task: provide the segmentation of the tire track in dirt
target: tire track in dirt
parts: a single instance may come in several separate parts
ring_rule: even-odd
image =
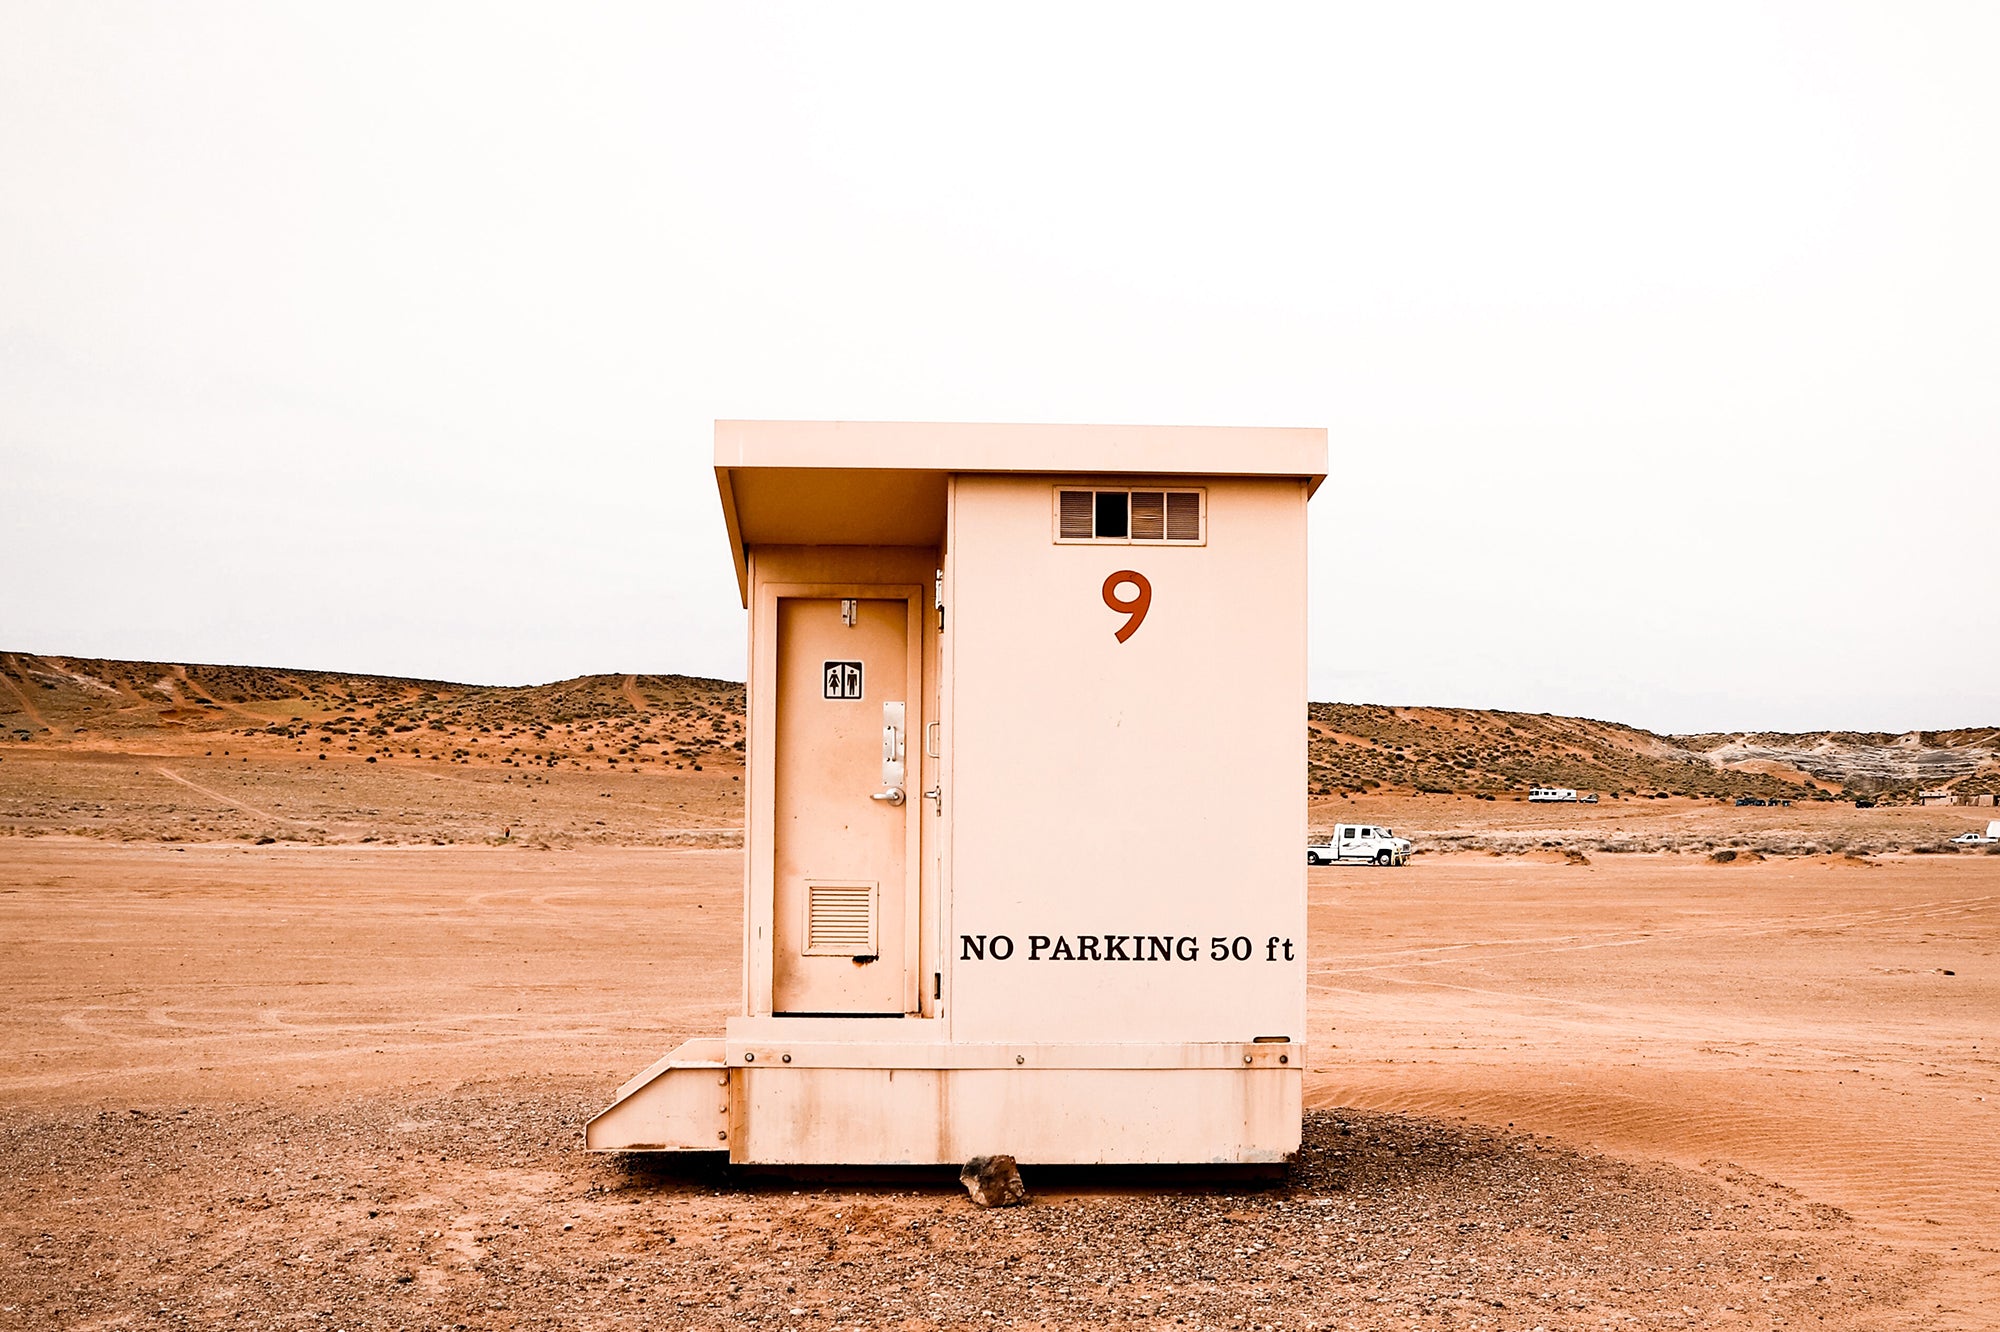
[[[380,1034],[419,1034],[443,1044],[466,1038],[568,1039],[575,1035],[601,1035],[626,1014],[607,1012],[571,1014],[547,1037],[532,1024],[548,1019],[484,1010],[426,1015],[421,1032],[414,1031],[408,1017],[385,1021],[356,1021],[318,1010],[207,1006],[134,1006],[98,1004],[74,1008],[51,1017],[49,1025],[71,1031],[99,1046],[151,1049],[196,1046],[223,1040],[236,1047],[245,1041],[287,1042],[322,1037],[370,1037]]]
[[[1978,915],[2000,901],[2000,896],[1986,895],[1886,908],[1801,916],[1760,927],[1704,926],[1659,929],[1595,939],[1576,935],[1523,939],[1471,940],[1464,943],[1378,955],[1386,960],[1359,965],[1311,967],[1308,975],[1313,978],[1374,973],[1398,968],[1425,967],[1471,962],[1502,961],[1516,958],[1710,938],[1748,938],[1815,930],[1844,930],[1867,926],[1906,924],[1948,917]],[[1504,948],[1512,951],[1477,951]]]
[[[11,674],[0,675],[19,702],[21,710],[35,727],[44,730],[52,729],[30,701],[27,694],[17,682],[17,677],[25,680],[25,672],[16,654],[8,654],[7,663]]]
[[[622,1036],[626,1027],[585,1025],[562,1029],[553,1039],[546,1031],[539,1031],[444,1039],[338,1045],[321,1049],[281,1049],[258,1054],[205,1057],[199,1066],[202,1070],[249,1069],[333,1062],[343,1064],[370,1057],[451,1052],[503,1047],[545,1047],[552,1044]],[[74,1070],[27,1076],[0,1077],[0,1090],[9,1093],[98,1084],[140,1081],[150,1077],[187,1071],[184,1060],[151,1065],[127,1064],[115,1068]],[[144,1048],[167,1049],[201,1044],[215,1037],[163,1038],[146,1042]]]
[[[1309,988],[1316,995],[1337,995],[1349,998],[1350,1021],[1373,1005],[1396,1005],[1397,987],[1420,992],[1420,1000],[1464,996],[1468,1003],[1488,1002],[1488,1011],[1507,1011],[1524,1032],[1593,1040],[1643,1027],[1657,1057],[1662,1049],[1681,1047],[1691,1053],[1751,1056],[1756,1067],[1767,1071],[1791,1057],[1809,1056],[1832,1066],[1850,1066],[1857,1061],[1971,1079],[1983,1077],[1983,1070],[1929,1058],[1915,1031],[1877,1030],[1849,1045],[1827,1044],[1827,1031],[1809,1023],[1748,1022],[1732,1017],[1673,1013],[1528,991],[1426,979],[1378,976],[1379,990],[1314,982]],[[1466,1009],[1455,1010],[1462,1020],[1469,1020]]]
[[[305,827],[309,821],[281,815],[244,802],[196,783],[163,766],[159,766],[154,770],[164,777],[210,798],[257,816]]]
[[[185,665],[176,665],[173,669],[180,682],[199,698],[215,706],[257,723],[260,728],[270,724],[271,719],[256,713],[236,704],[219,699],[191,678]]]
[[[620,689],[627,701],[631,703],[637,712],[642,715],[651,711],[652,705],[637,687],[636,675],[626,675],[621,682]]]
[[[1724,1088],[1698,1090],[1668,1102],[1615,1088],[1574,1086],[1548,1091],[1468,1085],[1409,1087],[1346,1083],[1327,1079],[1309,1090],[1305,1103],[1313,1109],[1349,1105],[1414,1114],[1456,1114],[1486,1123],[1519,1123],[1618,1151],[1633,1150],[1712,1171],[1720,1161],[1736,1164],[1862,1214],[1871,1223],[1904,1240],[1922,1237],[1941,1211],[1962,1225],[1986,1223],[2000,1214],[1992,1202],[1990,1172],[1968,1171],[1961,1165],[1967,1125],[1962,1119],[1904,1124],[1887,1138],[1876,1123],[1843,1118],[1816,1097],[1805,1095],[1790,1109],[1781,1111],[1723,1099]]]

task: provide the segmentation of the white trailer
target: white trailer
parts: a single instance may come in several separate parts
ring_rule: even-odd
[[[1528,799],[1532,803],[1574,803],[1578,801],[1578,793],[1575,789],[1536,786],[1531,788]]]

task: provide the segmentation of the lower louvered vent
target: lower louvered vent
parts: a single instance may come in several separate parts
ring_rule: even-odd
[[[806,885],[806,921],[804,954],[811,956],[876,956],[879,952],[878,937],[877,887],[874,883],[808,881]]]

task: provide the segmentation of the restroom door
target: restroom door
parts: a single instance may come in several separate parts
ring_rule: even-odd
[[[777,602],[777,680],[773,846],[773,1011],[782,1014],[903,1014],[906,1010],[906,930],[910,909],[909,823],[923,805],[915,790],[920,750],[909,738],[922,730],[909,667],[909,603],[903,599],[780,597]]]

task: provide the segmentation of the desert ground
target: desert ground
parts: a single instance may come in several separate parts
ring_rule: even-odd
[[[0,757],[0,1327],[134,1327],[1143,1326],[1508,1329],[1809,1327],[1943,1329],[2000,1327],[2000,965],[2000,856],[1942,849],[1992,811],[1814,802],[1751,809],[1688,794],[1553,808],[1459,793],[1372,790],[1314,797],[1308,822],[1385,822],[1418,843],[1410,867],[1310,870],[1311,990],[1305,1150],[1281,1180],[1028,1169],[1029,1206],[982,1213],[945,1171],[871,1180],[761,1176],[583,1153],[580,1127],[624,1079],[685,1036],[717,1032],[739,989],[740,771],[726,685],[617,676],[517,716],[509,700],[306,677],[292,699],[256,700],[167,672],[164,708],[118,696],[85,721],[17,688],[40,717]],[[442,732],[397,710],[464,706]]]

